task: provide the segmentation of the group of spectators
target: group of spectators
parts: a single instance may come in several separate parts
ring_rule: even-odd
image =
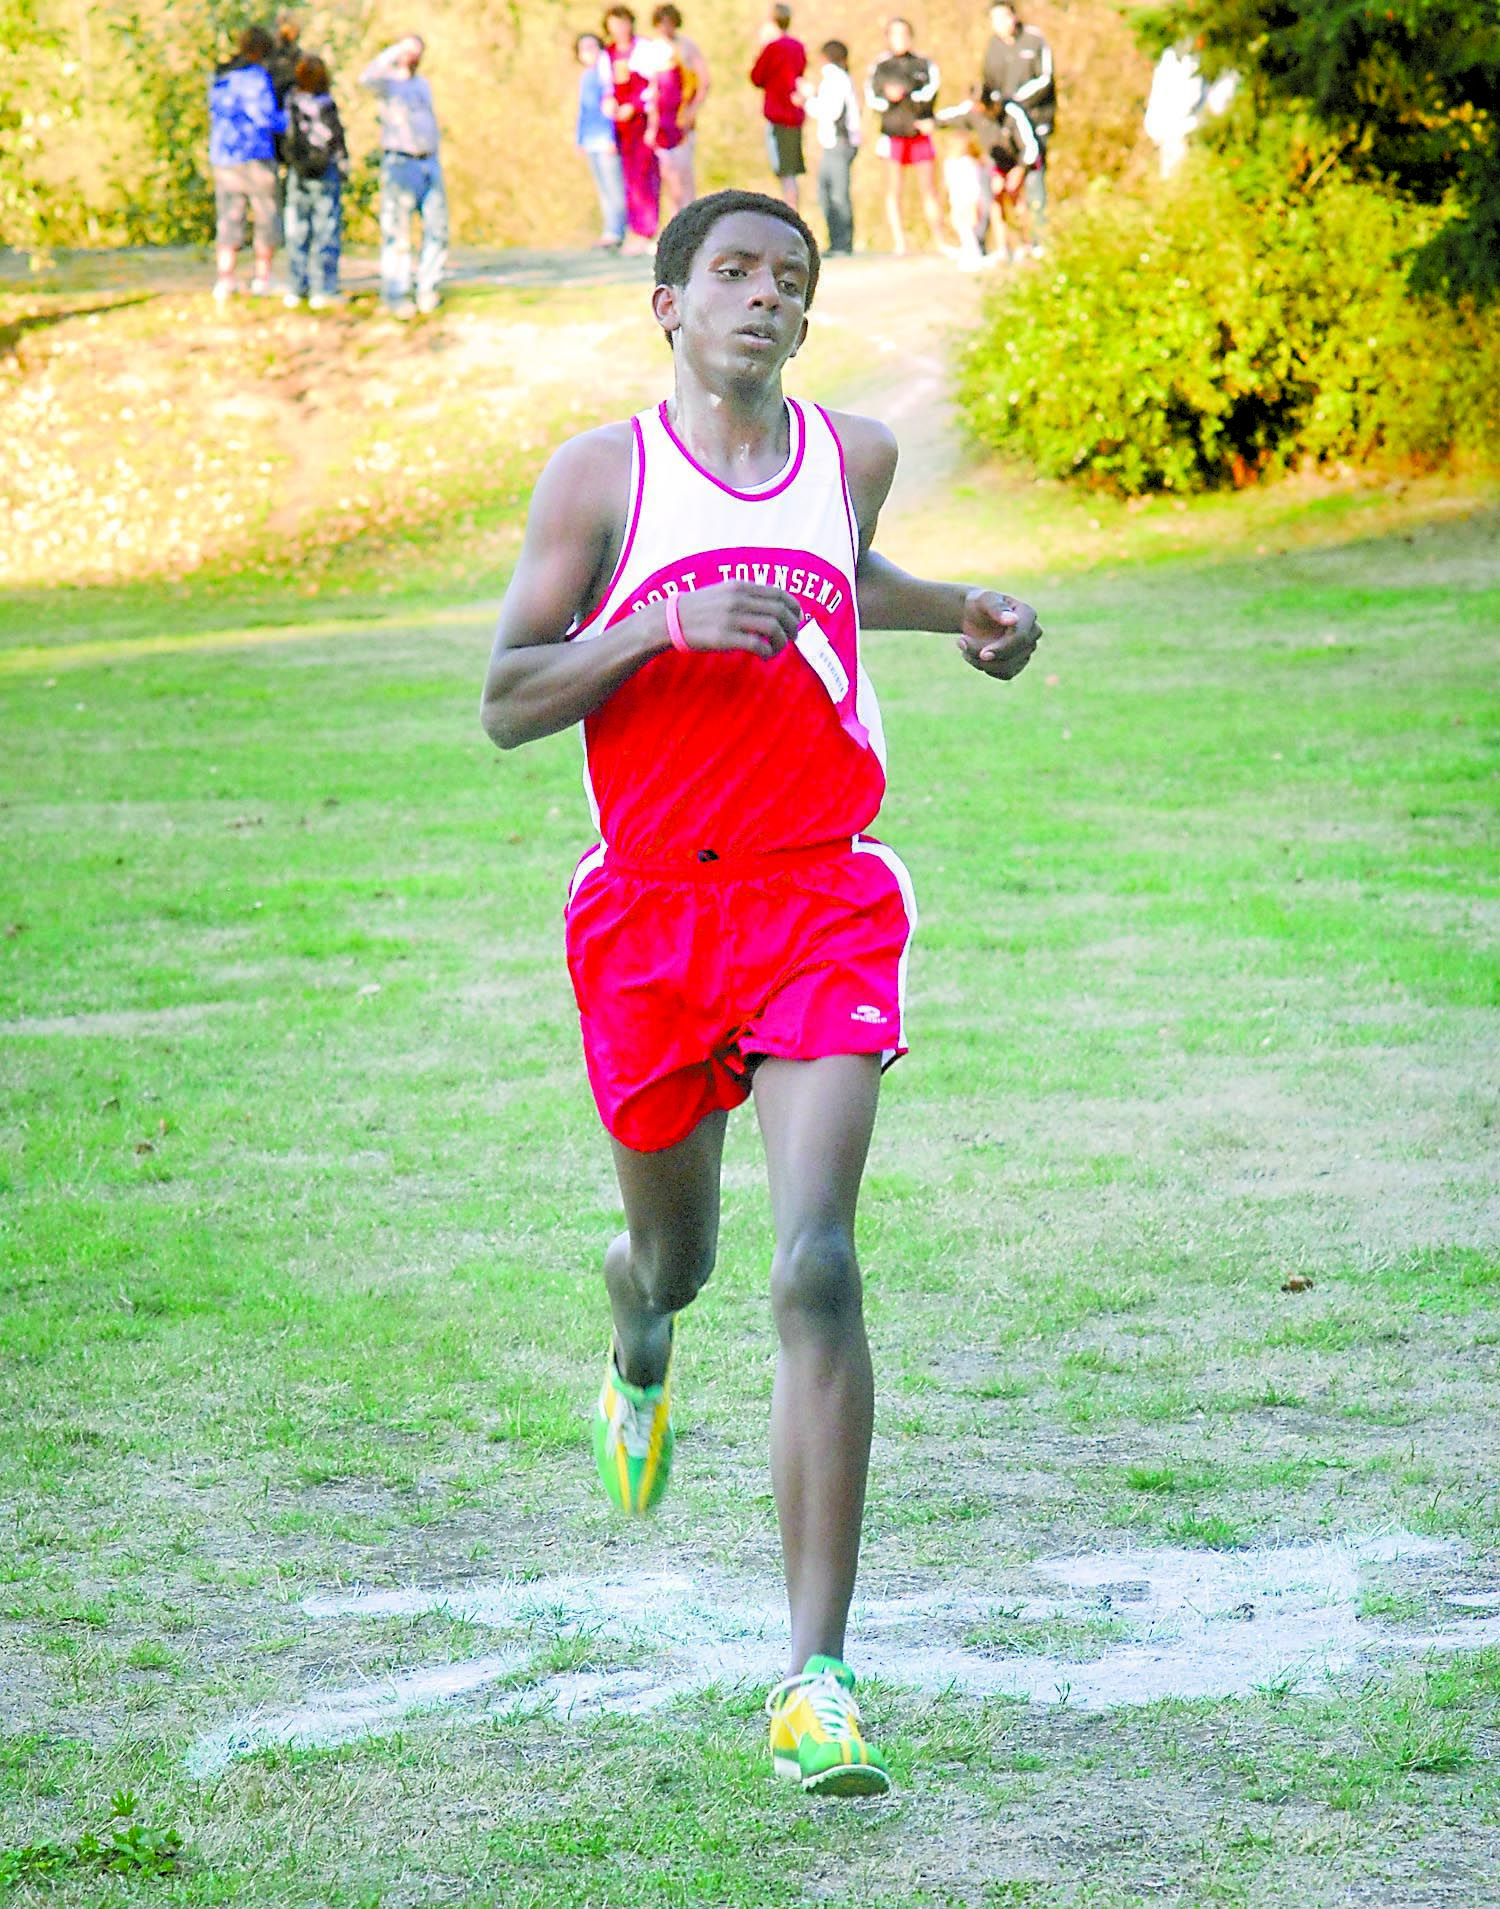
[[[274,35],[256,24],[240,32],[234,57],[215,71],[209,87],[210,151],[216,198],[216,300],[227,301],[238,292],[237,263],[249,222],[252,245],[251,295],[268,295],[278,231],[285,239],[288,284],[283,303],[320,310],[338,303],[343,224],[342,191],[350,167],[347,142],[324,59],[302,51],[295,17],[283,16]],[[359,77],[380,103],[382,135],[380,224],[382,298],[393,316],[402,320],[437,309],[447,252],[448,213],[439,152],[440,137],[430,86],[418,72],[425,46],[419,36],[407,35],[378,54]],[[423,246],[412,281],[412,216],[420,219]]]
[[[887,21],[885,46],[870,67],[861,95],[849,73],[849,45],[835,38],[820,46],[820,71],[811,79],[806,48],[793,34],[791,7],[775,3],[763,28],[748,79],[761,94],[769,165],[784,198],[795,207],[805,172],[804,127],[811,120],[817,143],[817,191],[832,256],[853,251],[852,169],[863,133],[862,105],[878,128],[876,151],[888,166],[885,201],[893,249],[905,253],[904,181],[915,178],[932,242],[970,266],[1040,248],[1045,217],[1047,151],[1056,112],[1051,50],[1042,35],[1024,25],[1013,0],[999,0],[988,8],[991,32],[977,83],[961,105],[939,111],[937,63],[916,50],[911,22],[899,17]],[[604,226],[599,245],[632,253],[650,251],[660,220],[663,185],[673,213],[694,196],[694,126],[709,89],[708,67],[673,5],[656,7],[649,36],[637,36],[632,10],[620,4],[606,14],[601,33],[581,32],[574,46],[581,69],[576,137],[594,176]],[[956,247],[945,243],[937,186],[934,133],[951,128],[963,144],[945,160],[943,171]],[[991,226],[998,215],[1001,243],[991,251]]]
[[[661,219],[661,198],[665,188],[669,218],[695,197],[695,126],[710,86],[709,68],[699,47],[682,32],[682,15],[674,4],[659,5],[652,14],[650,35],[636,35],[636,15],[623,3],[606,12],[601,33],[583,32],[574,43],[580,74],[576,141],[589,162],[599,199],[603,225],[600,246],[630,254],[651,252]]]
[[[852,168],[869,114],[878,130],[875,149],[887,166],[885,202],[893,249],[906,252],[905,181],[915,179],[932,242],[971,266],[1041,248],[1055,93],[1051,52],[1042,36],[1022,23],[1014,0],[995,0],[979,81],[960,105],[938,109],[938,64],[916,50],[911,23],[894,17],[861,90],[851,78],[849,46],[837,38],[824,42],[815,78],[786,3],[772,5],[748,76],[761,95],[769,167],[786,201],[796,207],[805,170],[803,129],[810,120],[817,142],[817,189],[831,256],[853,251]],[[209,88],[210,152],[216,195],[216,299],[227,300],[238,292],[237,262],[251,227],[251,294],[270,293],[273,252],[282,235],[287,253],[286,305],[323,309],[338,302],[348,148],[326,63],[300,46],[297,19],[287,14],[273,33],[255,24],[241,31],[234,57],[215,71]],[[600,31],[579,33],[576,142],[589,164],[599,199],[603,248],[650,253],[665,211],[667,219],[695,198],[696,124],[710,90],[709,66],[674,4],[657,5],[644,36],[622,0],[607,10]],[[420,68],[425,42],[411,33],[381,51],[358,79],[377,98],[381,120],[381,294],[391,315],[404,320],[437,309],[447,256],[448,212],[434,99]],[[945,128],[963,141],[942,167],[956,247],[944,242],[934,135]],[[413,270],[412,220],[423,235]],[[998,213],[1001,244],[994,250],[990,233]]]

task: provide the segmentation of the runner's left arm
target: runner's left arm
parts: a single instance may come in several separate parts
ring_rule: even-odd
[[[1034,608],[1013,596],[987,587],[915,578],[874,550],[873,541],[880,512],[889,494],[897,464],[897,447],[892,433],[876,420],[834,413],[831,420],[844,450],[847,477],[859,533],[857,588],[861,626],[868,629],[920,630],[954,634],[965,661],[986,674],[1009,680],[1028,664],[1042,633]]]

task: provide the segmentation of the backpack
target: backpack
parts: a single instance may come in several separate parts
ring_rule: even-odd
[[[287,163],[290,169],[304,179],[322,179],[334,168],[336,161],[335,130],[330,118],[333,104],[327,96],[315,97],[295,91],[286,100],[288,124],[285,149]]]

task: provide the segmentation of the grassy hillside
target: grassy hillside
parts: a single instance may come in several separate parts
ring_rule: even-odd
[[[109,599],[111,626],[132,633],[161,627],[164,601],[212,626],[496,595],[513,554],[532,478],[561,434],[642,405],[667,388],[670,364],[647,316],[648,264],[622,260],[597,284],[462,284],[434,322],[407,329],[374,314],[369,296],[320,318],[248,302],[225,313],[200,289],[0,295],[0,434],[14,448],[0,471],[0,625],[15,641],[66,640]],[[904,477],[918,502],[944,495],[910,557],[962,575],[980,563],[1044,578],[1119,560],[1207,552],[1225,542],[1323,541],[1388,529],[1412,513],[1449,515],[1479,492],[1452,476],[1384,487],[1353,477],[1298,481],[1227,499],[1112,501],[993,464],[963,466],[946,434],[941,318],[961,328],[977,303],[976,287],[941,260],[837,260],[821,284],[808,343],[790,371],[792,392],[886,415],[902,436]],[[183,260],[178,275],[201,285],[201,270]]]
[[[912,864],[924,912],[911,967],[912,1052],[886,1086],[860,1220],[879,1399],[862,1594],[898,1599],[938,1664],[1055,1665],[1032,1701],[872,1678],[860,1694],[900,1786],[888,1804],[817,1807],[770,1781],[755,1675],[630,1714],[552,1702],[564,1690],[658,1694],[689,1654],[656,1628],[571,1619],[565,1586],[645,1588],[669,1622],[683,1603],[766,1613],[764,1681],[779,1673],[780,1586],[763,1442],[773,1364],[763,1163],[748,1114],[730,1129],[721,1267],[680,1335],[677,1476],[658,1519],[623,1529],[596,1490],[586,1426],[608,1333],[596,1262],[619,1208],[585,1083],[560,949],[562,884],[588,833],[574,735],[501,757],[474,721],[488,619],[419,605],[357,627],[203,632],[200,595],[153,589],[148,640],[115,644],[103,593],[57,593],[75,627],[56,655],[0,643],[0,835],[11,875],[0,925],[0,1492],[6,1532],[0,1615],[0,1887],[28,1909],[170,1904],[176,1909],[781,1909],[819,1902],[875,1909],[1472,1909],[1493,1902],[1500,1843],[1496,1296],[1493,753],[1500,572],[1495,513],[1300,549],[1309,501],[1273,536],[1287,493],[1047,522],[1017,488],[936,486],[890,547],[927,568],[1045,551],[1073,573],[1035,580],[1049,631],[1039,664],[1012,686],[979,685],[943,642],[884,632],[870,644],[894,768],[882,828]],[[1093,1675],[1152,1676],[1201,1632],[1147,1600],[1172,1546],[1200,1560],[1218,1647],[1280,1653],[1255,1687],[1097,1709],[1080,1696]],[[1327,1677],[1276,1589],[1293,1550],[1401,1526],[1423,1543],[1327,1595],[1351,1654]],[[290,1707],[378,1699],[415,1672],[457,1679],[451,1702],[379,1714],[329,1749],[272,1730]],[[172,1874],[107,1876],[83,1844],[124,1792]],[[539,1609],[498,1630],[472,1621],[464,1597],[530,1579]],[[363,1585],[459,1600],[412,1616],[335,1601]],[[1053,1609],[1046,1559],[1091,1564],[1090,1594]],[[888,1635],[862,1610],[851,1648],[862,1678]],[[218,1772],[184,1760],[229,1729],[242,1749]],[[1164,559],[1082,569],[1119,542]],[[1183,556],[1177,526],[1221,547]]]

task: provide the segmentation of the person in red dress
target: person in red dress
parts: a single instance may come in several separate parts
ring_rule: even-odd
[[[614,123],[625,187],[627,235],[621,248],[622,253],[644,255],[650,252],[660,224],[660,169],[658,156],[648,136],[647,94],[649,79],[649,62],[644,44],[636,35],[634,13],[628,6],[614,5],[604,19],[610,80],[604,109]]]
[[[666,1487],[673,1453],[669,1377],[678,1317],[708,1282],[718,1245],[721,1161],[729,1110],[753,1096],[765,1148],[775,1239],[769,1291],[780,1349],[771,1407],[771,1463],[791,1619],[789,1674],[769,1695],[773,1765],[812,1794],[878,1794],[890,1787],[883,1759],[863,1737],[845,1650],[871,1445],[873,1387],[854,1220],[883,1068],[905,1051],[904,990],[915,902],[901,861],[869,833],[886,786],[880,713],[859,656],[860,627],[950,633],[967,668],[1006,681],[1026,667],[1041,635],[1032,608],[989,587],[914,578],[872,547],[898,454],[884,424],[787,400],[781,373],[804,339],[818,279],[818,246],[799,215],[770,195],[724,191],[696,201],[668,224],[657,250],[653,315],[673,348],[674,391],[658,406],[564,442],[539,478],[493,647],[480,713],[488,735],[506,750],[582,723],[587,785],[602,839],[578,863],[565,912],[566,944],[591,1086],[611,1144],[626,1224],[603,1258],[614,1326],[593,1431],[602,1486],[621,1510],[649,1511]]]

